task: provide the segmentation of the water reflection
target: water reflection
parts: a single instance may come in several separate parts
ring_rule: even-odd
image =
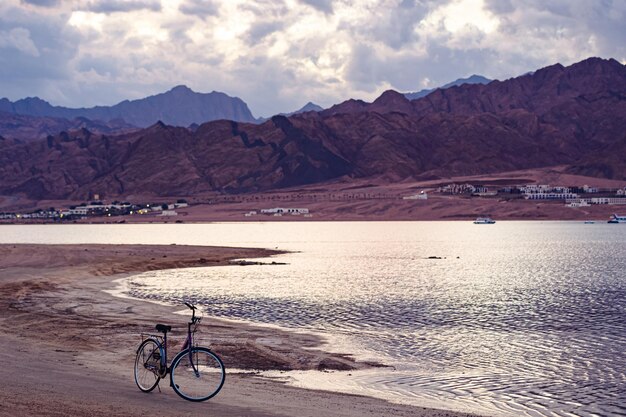
[[[358,390],[377,391],[422,405],[425,400],[503,415],[626,415],[626,362],[622,354],[626,349],[626,295],[624,235],[621,229],[598,228],[593,236],[581,237],[578,224],[552,224],[520,223],[507,225],[476,238],[476,229],[458,228],[453,224],[441,224],[433,237],[407,237],[398,226],[397,233],[371,233],[337,234],[337,239],[312,240],[296,245],[303,251],[283,257],[290,264],[283,267],[230,267],[149,273],[133,279],[135,296],[176,300],[191,294],[214,315],[316,330],[349,337],[353,346],[394,365],[394,371],[385,370],[363,377]],[[360,241],[355,235],[375,237]],[[351,227],[368,229],[369,225],[360,224]]]
[[[338,348],[391,364],[393,368],[358,373],[302,374],[297,384],[333,387],[423,405],[444,406],[504,415],[550,415],[603,416],[626,415],[626,257],[626,228],[621,225],[586,225],[564,222],[501,222],[488,227],[456,222],[402,222],[394,223],[341,223],[75,226],[4,229],[0,241],[59,243],[148,243],[209,244],[275,248],[299,251],[280,258],[290,265],[204,268],[146,273],[131,279],[130,290],[134,296],[178,302],[183,296],[205,306],[211,314],[322,332],[331,336]]]

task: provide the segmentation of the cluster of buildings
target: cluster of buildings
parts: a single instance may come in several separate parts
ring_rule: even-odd
[[[128,202],[114,202],[110,204],[106,204],[100,201],[96,201],[89,203],[84,203],[64,209],[57,210],[53,208],[45,209],[41,209],[28,213],[0,213],[0,220],[44,220],[59,221],[78,220],[90,217],[108,217],[130,215],[142,215],[151,214],[163,216],[174,216],[178,215],[176,209],[187,207],[188,203],[184,200],[179,200],[175,203],[151,203],[135,204]]]
[[[517,187],[526,200],[565,200],[574,198],[578,198],[578,194],[573,192],[569,187],[560,186],[540,185],[531,184],[526,186]]]
[[[276,208],[260,209],[260,214],[264,215],[268,215],[280,217],[280,216],[287,215],[297,216],[302,215],[305,217],[313,217],[308,208],[290,208],[274,207]],[[251,211],[243,215],[246,217],[250,217],[259,214],[259,212],[255,211]]]
[[[23,220],[34,219],[38,220],[41,219],[45,220],[47,219],[58,220],[60,217],[60,212],[52,208],[44,210],[42,209],[29,213],[0,213],[0,220]]]
[[[466,184],[459,184],[453,183],[438,188],[438,193],[451,194],[471,194],[475,192],[480,188],[486,190],[486,187],[480,186],[476,186],[468,183]]]
[[[517,195],[521,198],[528,200],[563,200],[573,207],[577,207],[594,204],[626,204],[626,187],[617,189],[601,189],[584,185],[581,187],[572,187],[530,184],[526,185],[505,187],[495,190],[491,190],[487,187],[482,185],[462,184],[449,184],[438,188],[438,192],[446,194],[468,194],[474,196],[495,196],[501,194]],[[585,195],[589,197],[581,197]]]
[[[614,189],[601,189],[585,185],[581,187],[567,187],[543,185],[527,185],[519,189],[524,194],[524,198],[531,200],[565,200],[567,206],[572,207],[581,207],[599,204],[616,205],[626,204],[626,188]],[[593,197],[590,195],[597,195]]]
[[[487,186],[483,185],[475,185],[467,183],[465,184],[457,184],[453,183],[445,186],[439,187],[437,191],[441,193],[448,194],[469,194],[473,196],[481,196],[483,197],[494,196],[498,194],[498,190],[490,190]]]
[[[566,200],[566,205],[570,207],[583,207],[587,206],[600,204],[613,205],[626,205],[626,198],[623,193],[620,197],[605,197],[583,198],[574,198]]]

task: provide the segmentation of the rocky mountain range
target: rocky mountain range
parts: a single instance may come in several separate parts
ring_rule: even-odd
[[[86,128],[95,133],[105,133],[110,134],[123,133],[135,128],[147,127],[159,121],[174,126],[190,127],[194,128],[205,122],[223,119],[241,122],[262,123],[271,118],[255,118],[243,100],[218,92],[214,92],[206,94],[194,92],[186,86],[180,85],[166,92],[137,100],[126,100],[113,106],[98,106],[90,108],[70,108],[53,105],[37,97],[29,97],[12,102],[5,98],[0,99],[0,135],[26,140],[35,139],[73,129]],[[458,85],[477,83],[486,83],[491,81],[483,77],[474,75],[468,78],[457,80],[439,88],[447,88]],[[324,110],[320,105],[309,102],[298,110],[280,115],[290,116],[311,111],[318,112]],[[404,94],[407,98],[412,99],[425,96],[436,89]]]
[[[5,98],[0,99],[0,112],[17,115],[73,120],[77,118],[95,120],[106,123],[113,122],[128,124],[137,127],[147,127],[159,121],[176,126],[188,126],[194,123],[200,124],[209,121],[222,119],[249,122],[256,121],[246,103],[236,97],[232,97],[220,92],[198,93],[185,86],[180,85],[166,92],[141,99],[130,101],[126,100],[112,106],[99,106],[88,108],[70,108],[52,105],[38,97],[22,99],[12,102]]]
[[[12,113],[0,112],[0,136],[14,138],[26,141],[45,138],[49,135],[55,135],[63,131],[74,130],[85,128],[95,133],[118,134],[138,129],[137,127],[130,125],[119,119],[106,122],[79,117],[72,120],[61,118],[23,115]]]
[[[238,193],[317,183],[338,179],[379,178],[390,182],[408,179],[445,178],[458,175],[488,174],[514,170],[564,165],[571,173],[626,180],[626,67],[615,60],[591,58],[568,67],[557,64],[517,78],[485,84],[468,84],[437,90],[420,99],[410,100],[396,91],[387,91],[372,103],[352,99],[323,111],[273,117],[261,125],[221,120],[202,124],[192,129],[170,126],[160,122],[147,128],[119,135],[99,134],[83,129],[27,142],[0,138],[0,195],[23,195],[33,199],[85,199],[96,192],[106,198],[131,195],[189,196],[211,191]]]

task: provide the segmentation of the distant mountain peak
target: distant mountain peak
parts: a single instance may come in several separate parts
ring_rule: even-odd
[[[417,92],[405,93],[404,95],[407,99],[411,100],[415,100],[424,97],[429,94],[438,89],[445,89],[450,88],[456,86],[460,86],[464,84],[487,84],[494,80],[492,80],[487,78],[481,75],[473,74],[466,78],[461,78],[446,84],[440,87],[429,89],[424,89]]]
[[[190,88],[185,85],[181,85],[183,84],[179,85],[178,85],[172,88],[169,92],[176,93],[181,93],[179,92],[186,93],[194,93],[194,91]]]
[[[492,80],[485,77],[481,75],[476,74],[472,74],[472,75],[466,78],[461,78],[456,80],[441,87],[442,88],[448,88],[454,86],[459,86],[465,84],[489,84]]]
[[[323,110],[324,109],[320,106],[310,101],[298,110],[289,114],[296,114],[308,112],[313,111],[318,112]]]
[[[413,110],[410,101],[402,94],[394,90],[387,90],[372,103],[369,110],[380,113],[397,112],[408,114],[412,114]]]
[[[329,108],[324,110],[323,113],[325,116],[334,115],[332,114],[351,113],[358,112],[366,108],[369,104],[364,101],[359,99],[353,99],[351,98],[341,103],[334,105]]]
[[[304,106],[297,110],[292,112],[286,113],[280,113],[271,117],[267,118],[262,118],[256,119],[260,123],[271,119],[275,116],[287,116],[287,117],[298,114],[310,112],[319,112],[324,110],[322,107],[310,101],[304,105]]]
[[[383,92],[373,103],[380,104],[386,104],[386,103],[402,101],[402,102],[407,101],[406,97],[402,94],[392,89],[390,89]]]
[[[49,104],[48,102],[36,96],[30,96],[23,99],[17,101],[36,103],[47,104]]]

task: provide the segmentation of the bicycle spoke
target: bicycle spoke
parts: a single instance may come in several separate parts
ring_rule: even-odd
[[[140,390],[146,392],[150,392],[158,385],[159,379],[158,372],[160,364],[160,350],[155,340],[148,339],[143,342],[138,351],[135,363],[134,374],[136,383]]]
[[[220,359],[206,348],[192,348],[191,355],[187,352],[180,354],[173,360],[171,373],[172,385],[177,393],[184,398],[193,401],[202,401],[210,398],[218,393],[224,383],[225,373],[223,365]]]

